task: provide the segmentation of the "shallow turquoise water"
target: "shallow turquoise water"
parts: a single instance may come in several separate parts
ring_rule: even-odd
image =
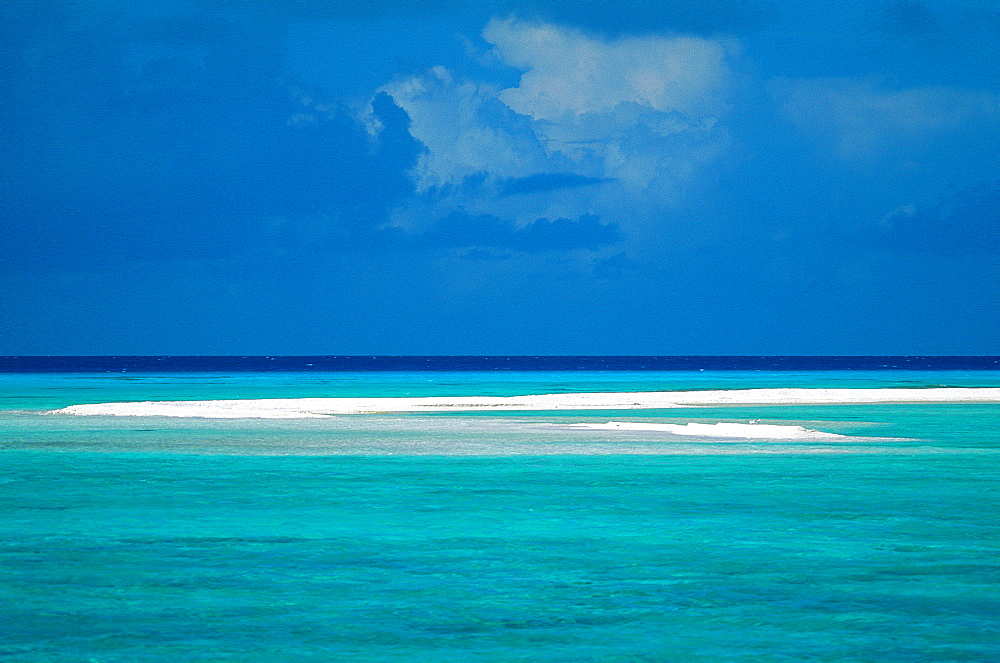
[[[653,411],[373,417],[299,422],[234,422],[43,416],[30,411],[103,400],[315,395],[404,395],[537,393],[544,385],[580,390],[757,386],[995,386],[999,375],[890,375],[754,374],[737,375],[583,375],[452,375],[392,374],[381,391],[376,375],[143,376],[138,387],[107,376],[5,376],[0,430],[0,655],[11,661],[950,661],[1000,661],[1000,408],[994,405],[858,405],[717,408]],[[570,439],[551,423],[611,419],[670,421],[761,420],[800,424],[859,437],[829,445],[720,441],[671,443],[638,434]]]

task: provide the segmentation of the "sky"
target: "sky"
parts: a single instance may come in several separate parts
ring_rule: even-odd
[[[5,0],[0,12],[0,355],[435,354],[815,355],[1000,354],[1000,6],[993,0],[375,0],[365,3],[336,0]]]

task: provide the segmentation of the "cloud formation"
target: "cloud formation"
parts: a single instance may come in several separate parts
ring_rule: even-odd
[[[499,96],[510,108],[533,119],[557,122],[587,113],[612,113],[619,104],[630,102],[662,112],[672,111],[695,116],[718,112],[720,104],[716,94],[726,78],[725,51],[718,42],[701,38],[652,36],[603,41],[559,26],[509,20],[492,20],[482,34],[486,41],[494,45],[497,55],[508,65],[524,71],[518,86],[503,90]]]
[[[720,41],[695,37],[645,36],[606,40],[567,27],[512,19],[492,20],[482,33],[496,62],[521,72],[517,85],[505,87],[491,83],[459,79],[441,65],[423,74],[391,82],[382,88],[411,118],[411,134],[427,147],[413,173],[420,196],[414,204],[396,213],[395,224],[414,230],[461,210],[473,217],[483,214],[505,218],[522,228],[542,218],[580,218],[589,215],[624,226],[648,223],[650,210],[669,202],[694,175],[726,148],[727,134],[723,122],[731,80],[728,45]]]

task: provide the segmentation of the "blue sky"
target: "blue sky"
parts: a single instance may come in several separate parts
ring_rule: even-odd
[[[759,2],[754,0],[645,1],[463,0],[371,2],[263,0],[10,2],[0,4],[0,116],[0,354],[1000,354],[1000,10],[994,1]]]

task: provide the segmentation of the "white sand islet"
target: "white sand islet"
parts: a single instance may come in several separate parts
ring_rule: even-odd
[[[779,388],[691,391],[586,393],[549,394],[501,397],[344,398],[323,398],[124,402],[74,405],[51,411],[46,414],[125,416],[150,416],[229,419],[238,418],[286,419],[291,418],[321,418],[338,415],[377,413],[508,410],[628,410],[712,406],[901,403],[1000,403],[1000,388],[948,388],[811,389],[807,388]]]

